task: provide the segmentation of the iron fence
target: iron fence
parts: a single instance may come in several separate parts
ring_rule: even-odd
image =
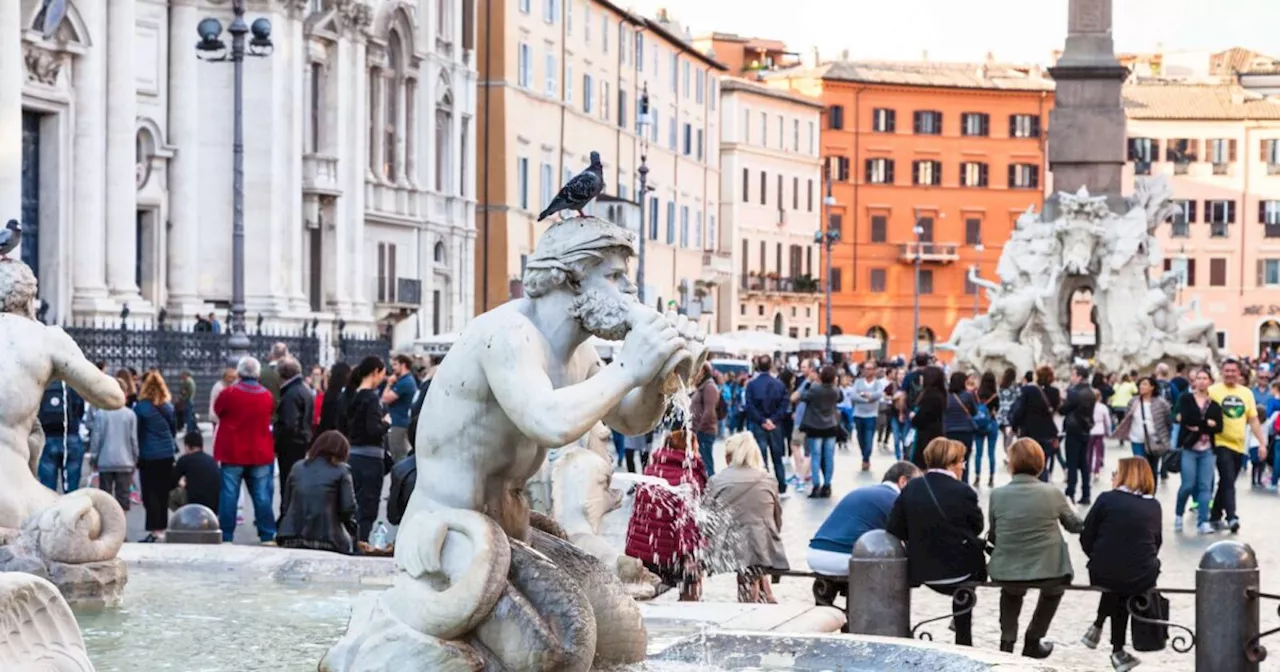
[[[111,373],[124,367],[143,372],[154,367],[159,370],[175,395],[181,372],[189,372],[196,385],[195,410],[199,419],[207,416],[210,392],[226,368],[229,352],[228,344],[229,334],[203,331],[162,322],[143,324],[121,319],[117,327],[81,324],[64,325],[63,329],[75,340],[88,360],[104,364]],[[260,321],[250,328],[251,354],[265,361],[274,343],[283,342],[304,367],[322,362],[315,323],[303,329],[265,329]]]

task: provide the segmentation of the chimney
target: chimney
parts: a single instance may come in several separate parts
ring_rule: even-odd
[[[846,61],[850,60],[850,53],[848,49],[843,49],[841,52],[841,60]]]
[[[821,57],[819,48],[815,46],[810,50],[809,54],[810,62],[802,64],[806,67],[812,68],[821,65]]]
[[[926,49],[922,51],[921,61],[925,62],[929,62],[929,53],[927,49]]]

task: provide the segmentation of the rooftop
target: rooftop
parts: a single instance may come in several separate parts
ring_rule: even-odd
[[[1239,47],[1234,47],[1212,55],[1210,69],[1213,74],[1224,75],[1262,71],[1273,71],[1280,70],[1280,59]]]
[[[1200,84],[1150,80],[1124,86],[1123,99],[1127,117],[1133,119],[1171,120],[1280,120],[1280,99],[1273,97],[1269,98],[1235,84]]]
[[[656,18],[638,17],[640,21],[650,30],[659,36],[680,47],[685,52],[699,59],[709,66],[718,70],[727,71],[728,67],[716,60],[712,54],[701,51],[693,45],[691,36],[670,15],[666,9],[659,9]]]
[[[833,61],[811,68],[796,68],[780,72],[778,76],[819,78],[825,80],[922,87],[1032,91],[1053,91],[1053,81],[1033,66],[1021,66],[994,62],[978,63],[952,63],[921,61]]]
[[[760,82],[737,77],[723,76],[721,80],[721,90],[726,91],[744,91],[781,100],[799,103],[819,109],[825,107],[822,101],[785,89],[770,86]]]

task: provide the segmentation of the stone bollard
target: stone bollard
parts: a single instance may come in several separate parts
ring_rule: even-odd
[[[206,544],[222,544],[222,534],[217,516],[212,510],[202,504],[187,504],[176,510],[169,518],[165,539],[165,543]]]
[[[1249,545],[1234,541],[1220,541],[1210,546],[1203,554],[1196,576],[1196,672],[1258,672],[1258,662],[1251,662],[1245,644],[1259,633],[1259,598],[1249,592],[1259,590],[1260,574],[1255,553]]]
[[[910,591],[905,550],[901,542],[893,535],[883,530],[874,530],[861,536],[853,549],[849,567],[849,590],[847,604],[848,629],[850,634],[910,637]]]

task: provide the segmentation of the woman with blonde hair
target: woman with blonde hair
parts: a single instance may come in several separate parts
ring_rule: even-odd
[[[738,572],[738,601],[746,603],[775,603],[769,583],[770,570],[788,570],[789,566],[780,533],[782,521],[780,500],[774,480],[765,470],[758,444],[749,432],[741,432],[726,439],[725,444],[727,467],[711,478],[706,487],[706,497],[728,512],[743,530],[746,543],[740,565],[744,569]]]
[[[1162,542],[1162,510],[1159,501],[1154,498],[1155,477],[1147,458],[1134,456],[1120,459],[1113,480],[1113,489],[1097,497],[1084,522],[1081,545],[1089,559],[1088,566],[1090,584],[1107,590],[1100,596],[1097,617],[1082,639],[1082,644],[1095,649],[1100,641],[1103,622],[1111,618],[1111,662],[1115,671],[1128,671],[1140,662],[1125,650],[1126,630],[1130,615],[1129,604],[1134,597],[1144,595],[1155,588],[1162,567],[1158,555]]]
[[[171,395],[162,375],[157,371],[151,371],[144,376],[138,392],[138,400],[133,409],[137,417],[139,444],[138,468],[140,476],[142,502],[146,513],[145,529],[149,532],[140,542],[149,543],[162,540],[167,525],[169,493],[173,483],[174,457],[177,451],[174,437],[177,430],[177,420],[171,400]]]

